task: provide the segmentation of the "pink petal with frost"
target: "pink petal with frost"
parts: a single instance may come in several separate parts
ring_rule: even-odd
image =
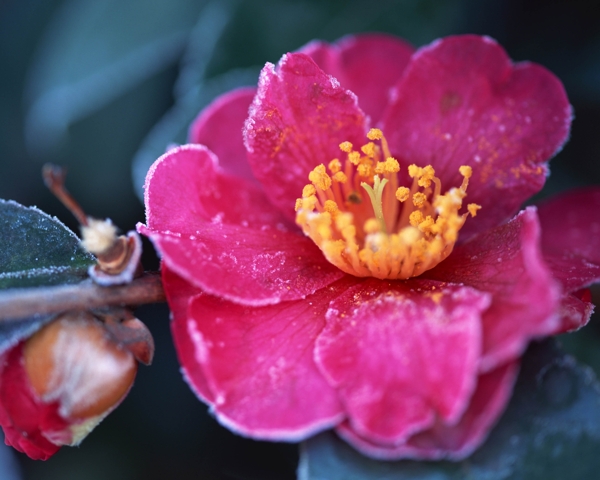
[[[249,308],[207,295],[196,297],[190,305],[187,329],[199,332],[194,342],[203,371],[215,396],[211,405],[219,421],[237,433],[261,439],[297,441],[340,422],[344,415],[335,390],[329,386],[316,367],[313,358],[313,346],[316,337],[323,328],[325,315],[329,302],[358,280],[348,277],[302,300],[258,308]]]
[[[256,92],[256,88],[247,87],[234,90],[221,95],[203,110],[191,125],[189,135],[189,142],[204,145],[217,155],[220,167],[227,173],[250,180],[255,180],[247,160],[241,132],[248,114],[249,107]]]
[[[151,168],[146,179],[145,203],[148,226],[138,225],[138,231],[150,237],[163,256],[164,263],[181,277],[207,292],[247,304],[260,305],[304,297],[340,278],[344,274],[327,261],[312,241],[298,233],[286,231],[286,220],[279,215],[256,186],[242,179],[223,174],[216,165],[216,157],[202,145],[187,145],[170,151],[157,160]]]
[[[224,174],[216,164],[216,158],[206,147],[199,145],[187,145],[170,151],[157,160],[148,173],[145,194],[148,226],[138,225],[138,231],[150,237],[162,255],[164,263],[181,277],[209,293],[247,304],[260,305],[304,297],[340,278],[344,274],[327,262],[313,242],[295,231],[287,232],[287,222],[266,199],[256,185],[239,178]]]
[[[396,97],[383,119],[383,130],[387,137],[392,152],[403,165],[414,163],[420,166],[431,164],[442,181],[444,189],[460,185],[461,179],[458,170],[461,165],[471,165],[473,169],[467,199],[484,207],[479,216],[467,221],[461,233],[464,239],[477,232],[493,227],[514,213],[523,202],[543,186],[547,172],[546,161],[559,150],[568,137],[572,113],[563,85],[554,75],[539,65],[528,63],[512,64],[505,51],[491,38],[468,35],[441,39],[420,50],[414,55],[396,89]]]
[[[294,206],[308,180],[308,174],[316,166],[341,156],[339,144],[344,141],[364,144],[366,131],[365,116],[358,106],[355,95],[341,87],[337,81],[326,74],[307,55],[290,53],[283,56],[276,69],[272,64],[267,64],[261,72],[258,90],[244,128],[244,138],[250,164],[256,178],[261,182],[268,197],[281,211],[291,219],[295,217]]]
[[[550,266],[553,274],[561,283],[568,293],[588,286],[600,280],[600,187],[591,187],[561,194],[539,205],[539,216],[542,229],[542,249],[544,257]]]
[[[576,330],[586,325],[589,321],[594,311],[594,306],[591,302],[591,295],[588,289],[583,289],[585,290],[564,294],[562,298],[559,313],[561,322],[554,334],[558,334]]]
[[[299,234],[272,229],[256,230],[223,223],[206,223],[198,226],[193,235],[153,231],[142,225],[138,225],[139,231],[149,237],[162,255],[163,263],[179,276],[208,293],[242,304],[255,306],[273,304],[283,301],[301,299],[341,278],[345,274],[325,260],[319,249],[310,239]]]
[[[562,298],[561,313],[562,323],[558,333],[577,329],[587,324],[594,309],[591,299],[581,295],[580,289],[600,281],[600,187],[589,187],[582,189],[563,193],[539,205],[539,215],[542,228],[542,252],[554,277],[561,283],[566,293]]]
[[[194,330],[189,331],[187,323],[189,303],[197,296],[203,292],[175,274],[163,263],[161,267],[163,284],[171,313],[171,330],[179,361],[185,379],[197,396],[206,403],[214,402],[214,396],[209,387],[203,372],[196,347],[199,342],[198,337],[199,333]]]
[[[543,260],[539,246],[540,230],[535,207],[529,207],[507,223],[475,237],[471,241],[456,248],[446,260],[425,275],[429,278],[468,285],[493,295],[492,305],[482,316],[483,334],[483,354],[480,367],[484,371],[488,371],[505,362],[517,358],[525,349],[530,339],[553,333],[557,327],[560,292]]]
[[[576,249],[561,251],[559,246],[553,249],[550,242],[546,242],[550,243],[543,252],[544,259],[556,280],[561,283],[564,293],[562,297],[560,310],[561,324],[557,326],[557,331],[552,333],[560,333],[575,330],[587,324],[595,307],[589,300],[583,300],[578,293],[581,288],[600,281],[600,264],[591,262],[577,253]],[[597,241],[595,237],[589,237],[589,244]],[[564,227],[563,233],[568,236],[568,227]]]
[[[357,95],[360,107],[370,118],[372,125],[377,125],[390,99],[390,90],[399,80],[414,51],[414,47],[404,41],[393,36],[381,34],[364,34],[353,36],[348,36],[331,45],[324,42],[313,41],[299,51],[309,55],[322,70],[336,78],[344,88],[348,89]]]
[[[403,442],[416,432],[433,427],[437,415],[448,423],[456,423],[464,412],[476,383],[481,344],[480,315],[489,304],[489,296],[467,287],[444,285],[433,281],[389,282],[370,279],[350,289],[332,302],[327,314],[327,325],[316,342],[315,359],[327,379],[338,391],[354,431],[373,442],[391,444]]]
[[[154,231],[172,232],[192,234],[201,226],[209,222],[228,223],[260,229],[266,226],[284,228],[285,220],[273,207],[256,184],[237,177],[226,174],[218,165],[218,160],[212,152],[202,145],[186,145],[169,151],[159,158],[151,167],[146,177],[145,190],[146,215],[148,228]]]
[[[600,281],[600,264],[589,260],[578,253],[575,248],[568,250],[552,249],[552,247],[543,248],[542,254],[552,274],[561,284],[564,291],[569,292],[575,291]],[[588,242],[592,243],[597,241],[595,237],[590,237]],[[568,234],[568,229],[566,226],[563,233]]]
[[[433,427],[425,431],[417,433],[402,444],[394,446],[380,444],[372,442],[362,437],[352,429],[348,422],[341,423],[337,428],[339,435],[364,454],[374,458],[389,460],[405,458],[435,460],[447,458],[455,461],[466,458],[478,447],[483,443],[490,430],[501,414],[509,400],[518,371],[518,363],[512,362],[483,375],[478,378],[477,387],[467,409],[462,416],[460,422],[454,425],[446,425],[438,420]]]

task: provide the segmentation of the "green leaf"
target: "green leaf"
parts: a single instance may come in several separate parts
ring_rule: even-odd
[[[376,461],[362,456],[329,431],[303,443],[298,471],[298,480],[482,480],[564,480],[585,480],[597,477],[600,465],[600,392],[598,383],[590,368],[577,365],[573,358],[562,353],[552,339],[541,343],[532,345],[523,359],[522,369],[509,407],[482,447],[466,460],[459,462]]]
[[[86,277],[88,267],[95,262],[94,257],[80,247],[79,238],[57,219],[49,216],[35,207],[29,208],[12,201],[0,200],[0,289],[30,287],[79,282]]]
[[[158,73],[176,64],[181,56],[197,18],[207,2],[203,0],[131,0],[124,2],[117,0],[66,0],[52,17],[43,36],[28,75],[26,98],[29,107],[26,123],[26,134],[30,150],[41,156],[54,152],[66,137],[69,126],[95,112]]]

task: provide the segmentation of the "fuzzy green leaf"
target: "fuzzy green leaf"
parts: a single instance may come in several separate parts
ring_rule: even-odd
[[[78,282],[86,277],[88,267],[95,262],[94,257],[83,250],[76,235],[57,219],[50,216],[34,207],[29,208],[12,201],[0,200],[0,289],[33,287]]]

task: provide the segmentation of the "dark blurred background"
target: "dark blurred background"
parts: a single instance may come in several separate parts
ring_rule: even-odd
[[[236,86],[255,83],[260,67],[316,38],[332,41],[346,34],[367,31],[395,33],[419,47],[448,34],[470,33],[485,34],[498,39],[515,61],[530,60],[550,68],[564,83],[575,112],[571,140],[551,164],[553,173],[539,198],[576,186],[600,183],[600,10],[594,0],[381,0],[377,2],[354,0],[253,1],[245,0],[0,0],[0,197],[39,207],[76,230],[75,220],[42,185],[40,166],[49,161],[69,167],[67,186],[90,215],[110,218],[125,231],[145,218],[140,197],[145,171],[170,142],[184,142],[188,124],[198,111],[216,95]],[[24,479],[64,480],[241,479],[295,479],[297,446],[256,442],[237,437],[217,425],[183,382],[170,338],[166,305],[140,308],[137,315],[148,324],[158,343],[154,366],[141,368],[131,395],[77,448],[64,448],[48,462],[34,462],[15,454]],[[600,372],[600,329],[595,318],[585,330],[562,338],[564,346],[581,360]],[[158,269],[158,262],[151,246],[146,244],[145,269]]]

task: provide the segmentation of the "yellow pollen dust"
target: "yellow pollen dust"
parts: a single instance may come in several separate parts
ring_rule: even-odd
[[[367,135],[369,141],[357,149],[348,141],[338,145],[346,160],[332,159],[326,168],[322,163],[309,173],[309,183],[303,188],[302,195],[296,202],[296,222],[319,247],[330,262],[345,272],[360,277],[371,276],[382,279],[406,279],[416,276],[436,266],[450,254],[458,237],[458,233],[469,214],[474,217],[481,207],[473,203],[467,205],[465,213],[460,213],[473,168],[462,165],[458,170],[463,179],[461,185],[442,193],[441,183],[432,166],[408,165],[408,176],[413,179],[410,187],[399,185],[398,175],[400,164],[391,154],[385,137],[380,129],[371,129]]]

